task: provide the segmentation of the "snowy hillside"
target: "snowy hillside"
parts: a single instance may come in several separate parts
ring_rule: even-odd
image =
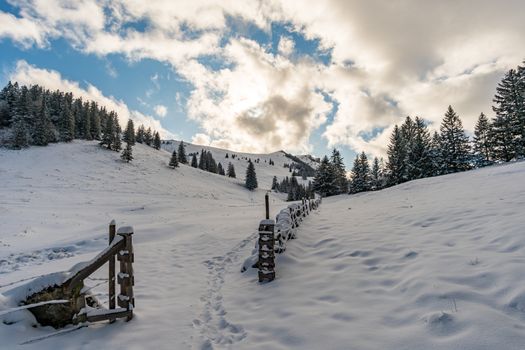
[[[130,322],[102,323],[19,347],[28,349],[272,349],[523,349],[525,338],[525,282],[523,278],[524,254],[525,163],[497,166],[469,172],[415,181],[377,192],[327,198],[318,210],[308,217],[297,233],[298,239],[289,242],[287,251],[277,258],[277,280],[260,286],[254,269],[240,274],[241,264],[254,247],[258,222],[263,216],[264,188],[251,193],[242,187],[243,169],[235,163],[239,179],[232,179],[184,166],[174,170],[166,167],[170,154],[141,145],[134,146],[134,162],[122,164],[118,153],[102,150],[93,142],[76,142],[20,151],[0,150],[0,311],[14,306],[10,291],[30,277],[68,269],[76,263],[91,258],[107,245],[107,225],[113,217],[119,225],[135,226],[135,318]],[[27,310],[0,316],[0,348],[11,349],[28,340],[55,332],[45,327],[33,328],[34,320]],[[269,183],[273,174],[287,175],[279,155],[270,155],[276,166],[256,166],[257,175]],[[278,196],[271,196],[272,215],[287,205]],[[96,292],[104,293],[108,286],[95,287]],[[222,160],[217,149],[216,161]]]
[[[284,152],[280,151],[267,154],[257,154],[236,152],[208,146],[195,145],[184,142],[187,154],[194,153],[200,153],[202,149],[211,152],[217,163],[221,163],[225,169],[230,161],[234,165],[238,177],[244,178],[249,158],[253,161],[259,159],[259,163],[254,163],[255,168],[260,187],[270,189],[273,176],[277,176],[280,182],[285,177],[291,175],[289,168],[284,167],[285,164],[292,164],[294,161],[286,156]],[[162,148],[169,152],[177,149],[179,145],[180,141],[170,140],[162,145]],[[316,164],[305,156],[301,156],[300,159],[310,166]],[[268,164],[271,159],[276,164],[272,166]],[[232,154],[237,156],[232,160]],[[229,158],[225,158],[227,153]]]

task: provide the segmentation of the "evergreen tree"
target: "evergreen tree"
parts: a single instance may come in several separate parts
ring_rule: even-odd
[[[373,162],[372,167],[370,173],[370,189],[373,190],[379,190],[383,187],[382,180],[382,171],[381,171],[379,159],[375,156]]]
[[[184,145],[183,141],[181,141],[178,148],[178,152],[179,162],[183,164],[187,164],[188,162],[185,149],[185,145]]]
[[[103,133],[102,140],[100,144],[108,149],[112,149],[112,146],[114,138],[114,123],[113,112],[110,112],[110,113],[106,119],[106,124],[104,128],[103,129]]]
[[[88,140],[92,140],[93,138],[91,132],[91,117],[89,111],[89,102],[85,101],[82,110],[82,117],[83,121],[82,125],[83,127],[82,134],[84,139]]]
[[[404,140],[401,131],[397,125],[394,128],[394,129],[390,138],[390,143],[387,150],[388,159],[386,167],[388,185],[396,185],[401,183],[407,181],[406,168],[406,149]]]
[[[93,101],[91,101],[89,109],[90,129],[90,131],[91,139],[100,140],[101,138],[101,129],[100,120],[99,109],[97,103]]]
[[[445,167],[443,158],[442,153],[441,142],[441,138],[438,132],[435,131],[432,138],[431,143],[431,147],[430,154],[432,165],[432,171],[431,176],[437,176],[441,175],[445,173]]]
[[[136,140],[134,127],[134,123],[132,119],[128,119],[127,125],[125,131],[123,135],[123,140],[126,142],[131,144],[132,146],[135,145]]]
[[[245,187],[250,190],[255,190],[258,186],[255,170],[253,163],[249,161],[246,173],[245,182]]]
[[[331,159],[331,164],[333,168],[334,174],[336,178],[336,185],[338,188],[337,193],[347,193],[348,189],[348,181],[346,175],[345,165],[344,165],[342,156],[338,150],[334,148],[332,152]],[[303,177],[306,179],[306,176]],[[305,175],[303,171],[304,176]]]
[[[221,163],[219,161],[218,166],[218,173],[219,175],[223,175],[224,177],[225,173],[224,169]]]
[[[466,135],[459,117],[452,108],[453,107],[449,106],[440,127],[441,135],[441,146],[445,169],[446,174],[470,169],[470,149],[468,137]]]
[[[67,103],[64,104],[60,113],[59,130],[60,140],[64,142],[69,142],[74,139],[75,125],[75,120],[70,108]]]
[[[214,173],[217,173],[218,171],[217,165],[216,162],[213,157],[211,152],[207,152],[207,158],[206,162],[207,166],[207,171]]]
[[[278,181],[276,176],[274,176],[272,180],[272,185],[271,189],[277,191],[278,191]]]
[[[24,121],[18,120],[12,123],[13,126],[11,143],[13,148],[18,149],[28,147],[29,143],[29,137],[28,128]]]
[[[49,115],[47,105],[44,98],[41,103],[41,107],[35,121],[32,137],[33,144],[39,146],[45,146],[49,143],[50,126]]]
[[[370,175],[370,169],[368,161],[366,154],[363,151],[361,154],[356,156],[352,170],[352,179],[350,189],[350,193],[357,193],[370,190],[371,186]]]
[[[111,148],[112,150],[117,152],[121,150],[121,128],[119,123],[117,113],[113,112],[109,114],[112,115],[113,133],[112,137],[111,138]]]
[[[142,144],[142,143],[146,142],[144,141],[145,137],[145,129],[143,125],[140,125],[137,130],[137,132],[135,136],[135,141]]]
[[[121,157],[121,159],[127,163],[128,163],[133,160],[132,149],[132,147],[130,143],[128,142],[126,142],[126,146],[122,152]]]
[[[198,167],[202,170],[207,170],[206,162],[207,158],[207,152],[203,149],[201,149],[201,153],[200,154]]]
[[[424,178],[432,175],[433,167],[432,168],[431,147],[431,139],[426,125],[423,120],[418,117],[416,117],[412,125],[412,134],[410,140],[406,143],[407,148],[406,152],[407,158],[407,179],[411,180],[416,179]]]
[[[161,142],[159,133],[157,132],[155,132],[154,135],[153,146],[156,150],[160,150],[161,146]]]
[[[493,100],[494,104],[493,109],[496,114],[496,120],[493,122],[499,127],[495,130],[495,138],[497,138],[499,143],[497,146],[504,157],[503,160],[507,161],[515,157],[521,157],[525,156],[525,83],[523,83],[523,77],[519,77],[522,73],[523,69],[518,70],[510,69],[496,88],[497,92]],[[507,128],[511,130],[512,137],[510,138],[506,135],[497,135],[498,132],[508,133]],[[506,142],[510,141],[511,143],[506,145],[502,145],[503,139]],[[508,124],[504,129],[503,123]]]
[[[179,166],[179,162],[177,152],[174,150],[173,150],[171,158],[169,164],[170,167],[174,168]]]
[[[149,126],[144,135],[144,143],[149,146],[151,146],[153,141],[153,136],[152,131],[150,127]]]
[[[314,191],[320,193],[324,197],[333,195],[338,193],[339,189],[340,189],[337,183],[337,179],[332,166],[327,156],[324,156],[320,164],[315,173],[313,187]]]
[[[191,165],[192,167],[197,168],[198,168],[198,163],[196,154],[194,153],[192,156]]]
[[[228,165],[227,172],[227,176],[232,178],[236,178],[236,174],[234,166],[232,163],[229,163]]]
[[[482,113],[481,113],[475,126],[473,143],[474,157],[477,167],[483,167],[491,164],[492,155],[494,153],[492,140],[491,135],[491,125],[487,117]]]
[[[503,115],[496,115],[492,122],[491,133],[491,138],[493,149],[494,158],[497,160],[501,160],[507,162],[511,161],[513,159],[517,156],[513,131],[512,125],[508,122],[506,117]]]

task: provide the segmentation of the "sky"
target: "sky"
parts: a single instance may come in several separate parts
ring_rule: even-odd
[[[321,0],[245,0],[241,1],[183,0],[0,0],[0,83],[3,87],[9,80],[25,84],[39,84],[51,89],[61,89],[95,101],[117,111],[123,124],[128,118],[160,131],[163,137],[240,151],[262,153],[283,150],[297,154],[309,153],[318,156],[330,153],[333,147],[340,148],[348,168],[357,152],[365,151],[369,156],[384,156],[393,125],[401,123],[406,116],[418,116],[426,120],[431,130],[437,130],[448,105],[452,105],[462,119],[467,132],[471,133],[480,112],[492,116],[491,102],[498,82],[507,70],[515,67],[525,59],[525,1],[446,0],[442,1],[408,0],[383,1]]]

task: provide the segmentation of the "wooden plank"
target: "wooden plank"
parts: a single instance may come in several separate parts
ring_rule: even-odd
[[[70,291],[80,284],[83,280],[94,272],[108,261],[110,257],[116,254],[118,251],[123,249],[125,245],[125,240],[121,237],[115,237],[112,243],[102,252],[90,261],[87,265],[64,281],[64,285],[67,291]]]
[[[116,294],[115,289],[115,257],[111,256],[109,259],[109,277],[108,275],[109,281],[108,283],[109,287],[109,309],[115,309],[116,305],[115,294]],[[115,237],[116,231],[116,224],[114,220],[110,222],[109,231],[109,244],[111,244]]]
[[[102,312],[88,313],[85,319],[89,322],[96,322],[108,320],[113,321],[117,318],[119,318],[128,317],[131,311],[124,308],[118,308],[120,309],[108,310],[103,310],[107,312]]]

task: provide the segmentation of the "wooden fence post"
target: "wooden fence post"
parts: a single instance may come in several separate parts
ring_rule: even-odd
[[[275,242],[274,237],[275,221],[268,219],[260,221],[259,230],[259,252],[258,263],[259,273],[258,271],[259,282],[269,282],[275,280],[275,259],[274,246]]]
[[[125,241],[124,249],[119,252],[117,258],[120,262],[120,272],[118,276],[118,282],[120,285],[120,293],[118,297],[118,306],[124,308],[128,311],[127,321],[131,320],[133,317],[133,309],[135,305],[133,290],[134,280],[132,264],[134,260],[133,247],[132,243],[133,227],[122,227],[118,229],[117,234],[123,237]]]
[[[267,221],[270,217],[269,212],[269,196],[268,191],[265,195],[265,204],[266,214],[265,219],[267,219]]]
[[[113,254],[109,259],[109,274],[108,278],[109,292],[109,310],[115,309],[116,305],[115,294],[115,257]],[[116,225],[115,220],[111,220],[109,227],[109,246],[113,242],[116,232]],[[111,324],[116,319],[110,319]]]

